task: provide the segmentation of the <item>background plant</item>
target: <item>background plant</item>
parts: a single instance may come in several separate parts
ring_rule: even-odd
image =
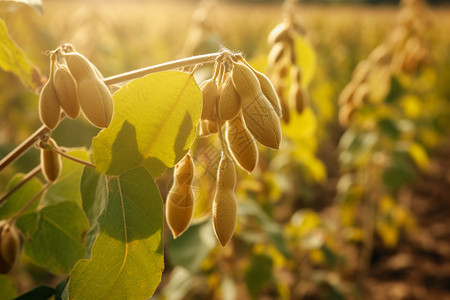
[[[201,209],[197,213],[199,223],[184,233],[200,237],[205,252],[213,248],[203,265],[200,258],[183,260],[180,253],[169,254],[163,278],[163,287],[169,275],[171,279],[164,292],[173,297],[183,294],[187,297],[219,295],[225,290],[227,295],[233,295],[233,288],[241,296],[249,293],[253,295],[278,297],[289,288],[292,295],[314,295],[339,292],[349,298],[354,292],[354,252],[360,248],[359,240],[348,245],[349,233],[359,233],[344,226],[338,231],[347,237],[343,241],[335,233],[340,207],[330,205],[334,198],[338,170],[336,146],[342,132],[337,123],[337,100],[358,62],[366,58],[375,47],[383,42],[394,22],[397,11],[391,8],[335,8],[303,6],[295,12],[302,22],[318,59],[314,78],[309,87],[310,99],[315,121],[300,115],[302,135],[312,134],[317,140],[315,153],[327,168],[327,179],[322,185],[318,185],[308,168],[299,163],[290,164],[290,154],[286,154],[283,147],[274,158],[271,153],[260,155],[261,164],[250,179],[245,173],[239,174],[238,200],[245,203],[247,198],[260,201],[257,205],[241,205],[240,222],[244,225],[241,231],[238,223],[235,251],[220,251],[211,234],[209,222],[201,223]],[[194,6],[182,3],[180,12],[162,4],[157,9],[150,4],[145,11],[141,6],[114,7],[101,5],[85,8],[72,4],[72,11],[79,11],[70,20],[60,11],[56,15],[51,8],[54,4],[49,3],[45,20],[23,6],[19,13],[2,15],[12,36],[42,71],[46,75],[49,61],[39,53],[43,49],[54,49],[57,45],[70,41],[108,76],[180,57],[178,51],[183,42],[179,28],[188,28],[191,16],[187,13],[195,10]],[[267,54],[270,50],[266,42],[267,35],[278,22],[282,13],[281,6],[247,10],[221,3],[221,8],[215,19],[216,31],[212,38],[230,48],[243,50],[251,64],[260,71],[264,71]],[[2,92],[11,96],[5,96],[2,105],[8,108],[1,119],[8,130],[2,130],[3,156],[39,126],[36,97],[25,90],[13,76],[2,72]],[[448,60],[445,10],[432,10],[441,23],[429,31],[430,49],[435,62],[433,69],[437,74],[434,100],[425,102],[446,114],[448,105],[438,106],[439,99],[448,99]],[[75,121],[64,120],[53,134],[58,144],[69,147],[83,145],[89,148],[91,138],[98,132],[81,118]],[[194,146],[198,154],[196,163],[199,180],[196,184],[198,194],[205,195],[212,192],[203,181],[214,180],[205,169],[210,154],[217,145],[205,139]],[[0,174],[4,185],[18,171],[27,172],[38,163],[38,150],[32,150]],[[290,256],[284,262],[278,254],[283,248],[272,249],[280,235],[279,227],[285,228],[282,237],[283,243],[291,237],[288,247],[305,258],[302,264],[294,264]],[[22,272],[12,279],[24,285],[33,273],[35,284],[45,283],[55,287],[60,278],[45,280],[43,270],[25,264],[36,273]],[[432,128],[427,139],[435,145],[426,150],[433,167],[434,150],[443,140]],[[171,170],[161,176],[158,182],[163,197],[170,186]],[[402,188],[398,199],[408,207],[408,189]],[[119,12],[132,11],[133,18],[119,19]],[[283,172],[278,171],[277,156],[284,157],[284,164]],[[201,80],[208,77],[209,69],[205,68],[196,75]],[[166,24],[167,15],[177,19],[177,27]],[[216,51],[218,42],[210,49],[205,42],[204,54]],[[301,177],[302,189],[290,184],[298,180],[291,176]],[[308,239],[312,246],[316,251],[305,250]],[[248,232],[245,242],[241,241],[240,233]],[[168,247],[187,253],[186,247]],[[143,40],[140,35],[129,34],[137,31],[148,37]],[[146,25],[150,14],[154,14],[151,25]],[[53,28],[43,36],[41,28]],[[193,276],[185,270],[195,270],[199,276]],[[22,286],[21,291],[29,290],[33,285]],[[67,135],[74,127],[79,134]],[[438,126],[446,131],[445,122]],[[30,120],[26,124],[23,120],[24,116]],[[205,291],[205,283],[212,288]],[[98,33],[86,35],[79,32]],[[400,242],[405,234],[400,232]],[[255,266],[265,266],[263,271]],[[415,178],[422,178],[419,171]],[[259,278],[254,274],[266,274]],[[378,247],[378,236],[374,245]],[[167,235],[166,241],[172,242]],[[300,283],[296,288],[294,282]]]

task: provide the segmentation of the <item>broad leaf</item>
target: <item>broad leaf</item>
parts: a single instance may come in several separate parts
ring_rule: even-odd
[[[32,178],[11,195],[0,207],[0,219],[7,219],[11,217],[16,213],[30,200],[41,190],[42,184],[38,178]],[[16,174],[10,181],[7,186],[6,190],[9,191],[15,186],[24,178],[24,174]],[[38,204],[38,201],[35,201],[30,207],[25,210],[25,213],[35,210]]]
[[[47,206],[67,201],[73,202],[81,206],[81,198],[79,182],[80,182],[84,166],[81,164],[62,156],[62,161],[63,165],[61,174],[55,183],[48,189],[40,206]],[[67,154],[80,159],[87,161],[89,160],[89,155],[86,149],[82,148],[72,148],[67,151]]]
[[[93,246],[91,259],[84,259],[77,262],[72,271],[69,286],[70,299],[146,299],[151,297],[159,283],[164,266],[162,237],[163,223],[163,205],[161,197],[154,181],[150,174],[143,168],[136,168],[125,173],[118,177],[111,177],[108,183],[108,198],[106,206],[98,220],[101,230]]]
[[[39,70],[31,63],[23,52],[11,38],[8,33],[5,22],[0,19],[0,68],[6,71],[11,72],[18,76],[26,87],[35,93],[42,85],[42,79]]]
[[[302,81],[301,83],[302,87],[307,88],[311,82],[313,78],[316,71],[317,60],[315,52],[309,41],[308,41],[303,37],[298,36],[294,40],[294,44],[295,52],[297,57],[297,61],[301,69]]]
[[[85,234],[89,227],[88,222],[80,206],[72,202],[67,201],[53,205],[44,207],[36,212],[31,213],[21,216],[16,223],[25,236],[25,243],[24,252],[30,259],[35,264],[46,268],[54,274],[67,274],[72,268],[76,261],[84,257],[85,253],[83,240]]]
[[[114,116],[109,127],[100,132],[93,140],[94,160],[98,170],[103,173],[110,175],[118,175],[138,166],[143,166],[155,177],[159,176],[165,168],[171,167],[184,156],[194,139],[196,126],[200,117],[202,105],[202,99],[201,92],[192,75],[182,72],[168,71],[148,75],[142,78],[131,81],[114,94]]]

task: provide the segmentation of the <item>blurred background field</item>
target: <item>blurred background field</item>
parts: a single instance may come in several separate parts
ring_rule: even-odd
[[[232,249],[224,252],[220,249],[211,250],[195,271],[188,275],[168,257],[162,283],[155,297],[174,299],[232,299],[234,292],[238,299],[450,299],[450,128],[450,8],[445,6],[428,7],[424,13],[430,22],[426,30],[432,65],[425,78],[433,90],[413,106],[420,113],[431,113],[432,125],[422,125],[415,116],[411,121],[417,133],[424,126],[419,138],[425,158],[419,159],[426,167],[408,167],[407,180],[392,194],[394,198],[379,197],[377,214],[386,210],[394,220],[393,210],[402,213],[404,222],[391,227],[376,227],[368,261],[371,267],[361,270],[359,263],[365,245],[358,236],[366,233],[361,227],[341,221],[344,209],[337,191],[346,171],[340,156],[343,151],[338,145],[347,129],[338,124],[338,96],[351,78],[353,70],[378,45],[384,42],[396,24],[399,11],[399,5],[323,4],[302,3],[295,8],[295,14],[305,29],[307,38],[315,51],[316,63],[315,74],[309,87],[311,109],[305,110],[294,125],[283,127],[292,143],[276,152],[263,152],[261,170],[251,177],[241,173],[238,197],[250,198],[260,205],[263,213],[248,217],[251,206],[242,205],[249,211],[242,211],[236,235],[237,241]],[[222,46],[243,52],[250,63],[263,71],[270,48],[266,40],[271,29],[280,22],[283,10],[282,3],[262,3],[214,2],[202,24],[204,30],[196,46],[189,48],[187,40],[195,38],[192,33],[200,2],[192,1],[44,1],[44,13],[40,14],[27,6],[0,2],[0,17],[6,22],[10,35],[44,74],[49,74],[48,58],[41,53],[68,42],[92,61],[104,75],[108,76],[192,55],[215,52]],[[4,156],[40,126],[37,104],[38,96],[26,90],[14,75],[0,71],[0,157]],[[64,121],[53,134],[58,143],[67,147],[90,146],[91,138],[98,132],[82,118]],[[277,226],[290,255],[284,255],[274,241],[246,236],[246,228],[270,226],[254,216],[267,217]],[[14,282],[19,292],[23,292],[38,284],[54,284],[60,280],[32,266],[27,266],[31,275],[19,274]],[[27,172],[39,162],[38,150],[34,149],[0,174],[0,191],[4,190],[9,179],[17,172]],[[385,215],[369,215],[362,199],[362,207],[352,207],[357,219],[380,218]],[[176,248],[167,234],[167,248]],[[312,156],[302,157],[303,146]],[[291,131],[297,131],[302,137],[296,140]],[[200,220],[193,230],[202,230]],[[263,164],[271,160],[276,162],[269,166]],[[386,242],[394,234],[393,242]]]

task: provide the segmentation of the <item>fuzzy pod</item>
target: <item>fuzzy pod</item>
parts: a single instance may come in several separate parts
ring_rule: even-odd
[[[56,180],[59,176],[61,172],[62,166],[62,162],[61,158],[59,154],[49,147],[50,148],[41,148],[41,165],[42,173],[48,182],[52,182]],[[49,143],[56,147],[56,142],[50,138]]]
[[[280,22],[282,23],[277,24],[271,31],[268,36],[267,41],[269,45],[273,45],[278,42],[291,38],[290,33],[290,28],[289,23],[285,22]]]
[[[97,74],[97,72],[89,61],[82,55],[76,52],[72,52],[68,53],[64,53],[63,55],[67,63],[69,70],[77,82],[79,102],[82,109],[87,119],[94,125],[101,128],[105,128],[110,124],[113,114],[113,101],[112,96],[108,88]]]
[[[39,115],[42,122],[45,126],[52,130],[56,128],[60,120],[61,108],[60,106],[52,77],[51,76],[40,92],[39,103]]]
[[[340,107],[338,114],[338,120],[340,124],[344,127],[347,127],[350,123],[351,118],[355,111],[355,107],[353,103],[351,102],[347,103],[346,103]]]
[[[0,274],[8,274],[12,268],[17,258],[19,247],[20,249],[20,242],[19,235],[14,225],[6,224],[1,228],[0,239]]]
[[[234,85],[233,85],[231,77],[228,77],[222,87],[219,100],[218,109],[220,120],[230,120],[234,118],[239,112],[241,108],[241,103],[239,95],[235,89]]]
[[[184,232],[188,228],[192,218],[194,205],[194,195],[191,186],[185,185],[179,187],[175,182],[168,194],[166,202],[166,207],[165,211],[166,215],[166,221],[172,233],[174,238],[176,238]]]
[[[56,70],[53,77],[55,89],[59,104],[67,116],[72,119],[76,119],[80,112],[80,105],[78,97],[77,86],[75,80],[66,66],[60,65]]]
[[[280,117],[282,116],[282,112],[281,107],[280,100],[278,96],[272,83],[266,75],[262,73],[257,71],[252,68],[252,70],[256,76],[260,84],[262,92],[266,97],[272,106],[279,118]]]
[[[276,42],[272,47],[270,51],[269,51],[267,64],[269,69],[273,69],[281,60],[281,59],[286,51],[287,47],[285,42]]]
[[[253,136],[262,144],[271,148],[278,149],[281,142],[281,130],[280,121],[277,115],[269,101],[263,93],[259,82],[256,76],[249,67],[241,63],[235,63],[231,75],[236,90],[241,98],[242,112],[246,126]]]
[[[214,79],[212,78],[207,80],[200,85],[200,88],[202,92],[203,101],[203,105],[201,117],[202,120],[207,120],[215,122],[216,118],[216,109],[217,103],[219,99],[219,93],[217,85]]]
[[[230,159],[223,155],[222,156],[218,167],[216,189],[212,206],[212,216],[213,228],[216,236],[220,243],[223,247],[230,241],[235,229],[237,221],[237,202],[234,191],[236,180],[236,172],[234,162]]]
[[[307,94],[305,90],[298,84],[293,84],[290,89],[289,98],[290,104],[292,108],[296,110],[299,114],[302,113],[306,105],[307,101]]]
[[[228,125],[226,129],[226,140],[229,147],[232,153],[233,157],[240,167],[249,173],[253,171],[257,163],[258,157],[258,149],[255,141],[253,137],[250,133],[246,128],[241,118],[239,116],[234,119],[228,122]]]
[[[354,93],[353,98],[353,103],[355,107],[359,107],[360,106],[364,103],[368,101],[370,97],[370,87],[368,83],[363,83],[357,87]]]
[[[174,174],[174,180],[177,185],[191,185],[193,181],[194,175],[194,162],[192,156],[188,153],[175,165]]]

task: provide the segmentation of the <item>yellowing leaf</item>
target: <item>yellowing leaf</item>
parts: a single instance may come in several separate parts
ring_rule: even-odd
[[[5,22],[0,19],[0,68],[8,72],[15,74],[23,83],[27,88],[34,92],[36,92],[43,84],[40,73],[36,66],[30,62],[23,52],[11,38],[8,33]]]
[[[417,118],[421,115],[423,110],[422,106],[421,101],[420,99],[414,96],[410,95],[403,97],[401,104],[406,116],[411,119],[413,119]]]
[[[317,60],[315,51],[309,42],[304,37],[298,36],[294,39],[294,44],[295,52],[297,56],[297,61],[301,69],[302,75],[302,87],[307,88],[311,82],[314,76],[316,69]]]
[[[428,156],[425,150],[422,146],[417,143],[413,143],[409,146],[408,151],[411,157],[420,169],[425,170],[429,167],[430,163],[429,157]]]
[[[171,167],[182,158],[189,148],[195,136],[195,129],[201,114],[202,102],[201,92],[191,74],[173,71],[168,71],[148,75],[130,82],[114,94],[114,116],[109,127],[101,131],[93,141],[94,160],[98,171],[110,175],[118,175],[138,166],[144,166],[155,177],[159,176],[165,168]]]

